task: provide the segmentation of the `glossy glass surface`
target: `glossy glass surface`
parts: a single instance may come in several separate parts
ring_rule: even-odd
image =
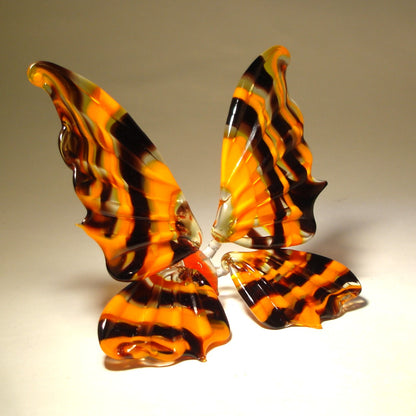
[[[316,228],[313,213],[313,203],[327,183],[314,180],[311,175],[312,155],[304,139],[303,132],[303,117],[298,107],[289,97],[286,84],[286,71],[290,58],[288,50],[280,45],[266,51],[253,62],[243,75],[233,95],[225,129],[222,150],[221,177],[221,197],[216,219],[212,231],[213,237],[220,242],[232,241],[249,248],[272,248],[287,247],[303,243],[313,236]]]
[[[273,251],[261,251],[234,253],[227,253],[222,260],[224,267],[230,271],[232,279],[240,294],[257,320],[265,326],[272,329],[276,329],[294,325],[320,328],[323,320],[332,319],[341,315],[345,312],[344,306],[360,293],[361,287],[357,279],[348,268],[338,262],[325,257],[310,253],[292,250],[277,250]]]
[[[62,124],[59,140],[61,156],[73,172],[75,192],[88,211],[81,227],[102,247],[109,273],[118,280],[132,283],[111,299],[102,313],[99,324],[99,344],[108,356],[117,359],[136,359],[147,365],[172,364],[191,357],[204,361],[209,350],[230,340],[231,335],[227,319],[218,298],[217,274],[210,261],[222,243],[232,242],[262,251],[246,253],[228,253],[222,261],[225,272],[229,272],[238,291],[258,321],[269,329],[297,325],[319,328],[322,320],[338,316],[344,312],[344,304],[360,292],[358,280],[344,265],[320,255],[281,249],[302,243],[314,235],[316,227],[313,212],[314,201],[327,183],[314,180],[311,173],[312,156],[303,136],[303,115],[288,95],[285,76],[290,54],[284,47],[274,46],[258,57],[242,76],[233,96],[224,135],[221,168],[221,187],[219,207],[212,231],[213,240],[205,251],[208,257],[199,251],[202,239],[201,231],[181,190],[155,146],[124,109],[101,88],[79,75],[52,63],[39,62],[29,67],[29,80],[50,95]]]

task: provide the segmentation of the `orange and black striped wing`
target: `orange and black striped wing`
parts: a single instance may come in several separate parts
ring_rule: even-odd
[[[290,56],[288,51],[282,45],[271,48],[257,58],[243,75],[234,93],[228,116],[223,140],[221,170],[221,190],[220,201],[216,219],[212,231],[213,237],[220,242],[234,242],[247,247],[261,249],[287,247],[303,243],[314,234],[316,227],[313,212],[314,201],[327,182],[317,182],[311,175],[312,155],[304,139],[303,130],[303,117],[299,109],[288,95],[285,76]]]
[[[29,67],[28,76],[33,84],[46,90],[52,99],[62,123],[60,138],[60,151],[65,162],[73,171],[73,180],[76,193],[87,209],[87,214],[81,226],[101,247],[105,255],[108,270],[115,279],[126,281],[131,281],[155,274],[197,250],[201,242],[201,233],[181,190],[153,144],[125,110],[101,88],[80,76],[52,63],[39,62]]]
[[[347,267],[336,261],[319,255],[293,250],[284,250],[229,253],[222,258],[223,267],[230,271],[233,281],[242,297],[257,320],[266,327],[275,329],[293,325],[321,328],[321,321],[341,316],[345,311],[347,302],[356,297],[361,291],[360,283],[355,276]]]
[[[123,359],[127,358],[140,360],[144,365],[171,364],[190,357],[205,361],[207,352],[212,348],[226,343],[230,338],[230,331],[227,319],[216,293],[209,282],[216,279],[215,270],[187,267],[202,262],[202,252],[197,252],[178,264],[160,273],[132,283],[110,300],[102,313],[99,324],[99,338],[101,347],[108,356],[115,359]]]

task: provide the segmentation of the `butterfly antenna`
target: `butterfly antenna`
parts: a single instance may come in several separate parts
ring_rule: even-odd
[[[220,247],[221,245],[222,244],[216,241],[217,240],[212,239],[208,245],[203,251],[203,254],[209,258],[210,260],[214,256]]]
[[[209,258],[211,260],[221,246],[221,243],[220,243],[213,239],[214,240],[211,240],[207,247],[203,250],[203,254]],[[220,277],[225,275],[228,274],[228,270],[227,270],[220,266],[218,267],[213,266],[215,267],[217,276]]]
[[[217,267],[215,267],[216,271],[217,277],[221,277],[226,275],[230,272],[229,271],[225,269],[221,266]]]

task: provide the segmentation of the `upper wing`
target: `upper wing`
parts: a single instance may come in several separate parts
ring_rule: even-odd
[[[288,96],[285,75],[290,53],[283,47],[277,46],[269,49],[255,60],[243,75],[234,93],[226,125],[222,151],[220,203],[212,232],[214,238],[221,242],[232,241],[250,248],[271,248],[286,247],[302,243],[314,234],[316,227],[313,214],[313,203],[327,183],[315,181],[311,175],[312,156],[303,136],[303,117],[297,106]]]
[[[33,84],[46,90],[52,99],[62,123],[60,138],[60,150],[65,163],[73,170],[75,191],[88,211],[81,227],[103,248],[109,272],[117,279],[129,281],[152,275],[180,260],[198,249],[201,243],[201,232],[181,191],[170,171],[163,161],[154,145],[124,109],[102,89],[84,78],[57,65],[46,62],[37,62],[28,69],[28,77]]]

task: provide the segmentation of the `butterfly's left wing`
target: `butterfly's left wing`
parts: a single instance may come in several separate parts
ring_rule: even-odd
[[[51,96],[62,124],[60,139],[60,151],[65,162],[73,171],[73,183],[77,195],[88,211],[81,226],[102,248],[110,274],[118,280],[127,281],[137,280],[152,275],[177,262],[197,250],[201,243],[201,233],[185,198],[168,167],[163,161],[155,146],[125,110],[100,87],[79,75],[55,64],[47,62],[39,62],[32,65],[28,72],[29,80],[35,85],[43,88]]]
[[[227,342],[230,337],[228,322],[217,296],[217,276],[199,250],[201,233],[181,190],[154,145],[124,109],[101,88],[81,76],[52,63],[38,62],[30,67],[28,75],[32,83],[45,89],[52,98],[62,124],[60,136],[60,151],[65,162],[73,171],[73,182],[76,193],[88,211],[81,227],[102,247],[110,274],[120,281],[134,281],[110,301],[102,313],[99,325],[99,338],[102,349],[109,356],[115,358],[135,358],[146,364],[174,363],[189,356],[203,361],[209,349]]]
[[[288,326],[295,325],[321,328],[321,321],[341,316],[345,311],[347,302],[357,296],[361,290],[360,284],[355,276],[347,267],[336,261],[316,254],[293,250],[275,250],[273,251],[263,251],[232,253],[226,254],[222,259],[223,267],[230,271],[233,281],[242,297],[257,320],[269,328],[282,328]]]

